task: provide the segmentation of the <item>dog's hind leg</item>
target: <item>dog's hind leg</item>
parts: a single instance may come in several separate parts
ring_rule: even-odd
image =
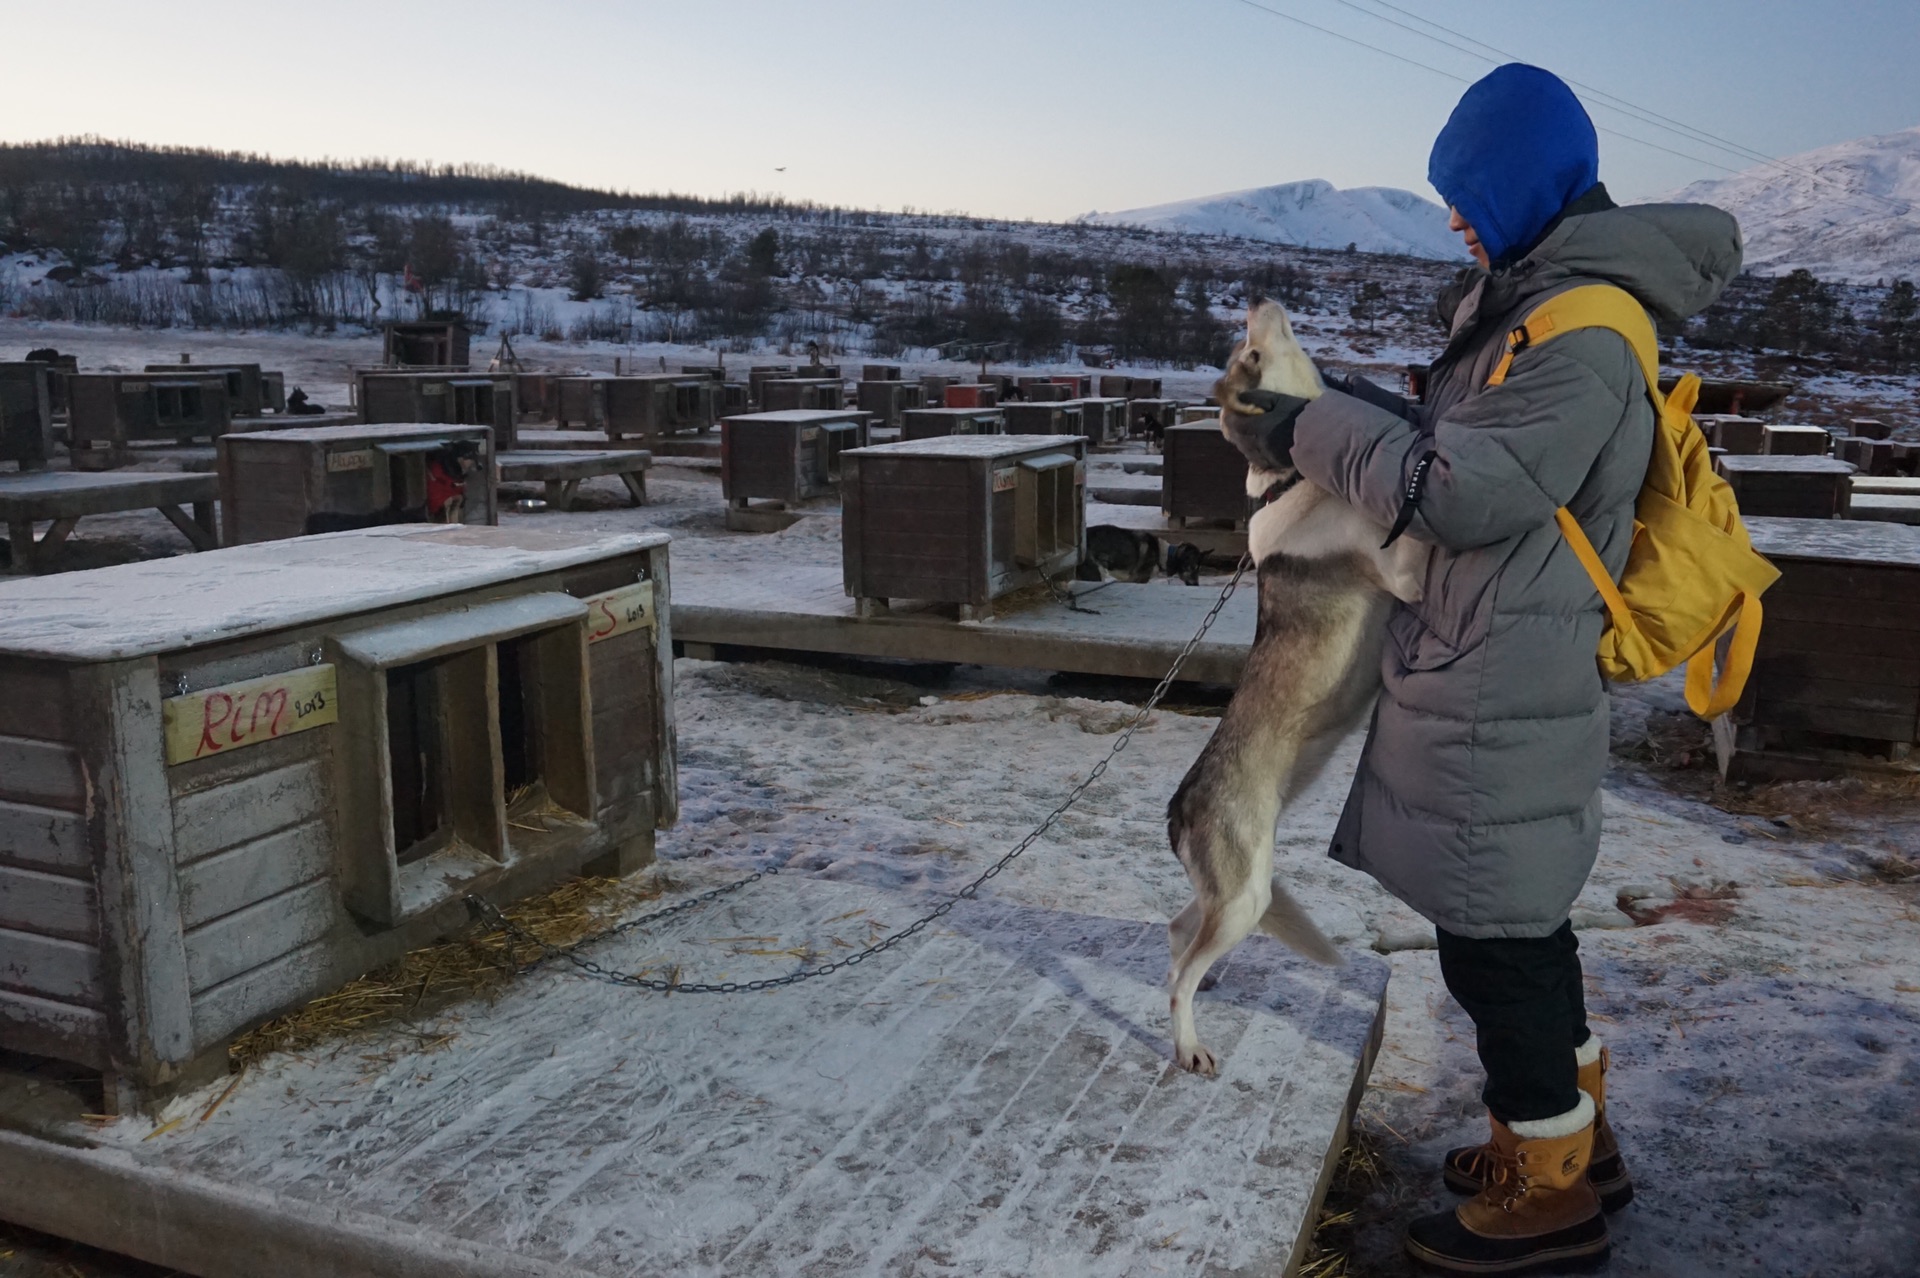
[[[1170,961],[1170,973],[1191,944],[1201,922],[1203,910],[1200,900],[1196,898],[1180,911],[1169,923]]]
[[[1255,929],[1268,907],[1268,885],[1264,880],[1249,884],[1248,888],[1204,912],[1185,951],[1176,958],[1169,980],[1175,1059],[1181,1068],[1209,1077],[1217,1075],[1218,1057],[1198,1041],[1194,1020],[1193,1002],[1199,986],[1210,968]]]
[[[1174,967],[1191,944],[1203,916],[1203,908],[1199,900],[1195,899],[1169,922],[1170,958],[1169,981]],[[1210,970],[1201,978],[1198,989],[1203,992],[1216,987],[1219,978],[1217,972]]]
[[[1330,966],[1343,965],[1344,958],[1317,926],[1313,920],[1290,895],[1276,876],[1272,879],[1270,900],[1257,925],[1260,931],[1278,940],[1305,956]]]

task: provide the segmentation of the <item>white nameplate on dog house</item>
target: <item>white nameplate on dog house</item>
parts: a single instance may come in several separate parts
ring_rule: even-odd
[[[596,643],[639,628],[655,630],[655,593],[652,581],[643,581],[584,599],[588,609],[587,624],[588,643]]]
[[[372,470],[374,462],[374,450],[369,448],[328,452],[326,460],[326,469],[331,473],[365,470]]]
[[[338,721],[338,695],[334,665],[324,664],[203,690],[168,699],[162,704],[167,764],[174,765],[233,751]]]

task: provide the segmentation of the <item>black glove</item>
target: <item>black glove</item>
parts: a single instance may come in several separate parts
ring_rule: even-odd
[[[1255,467],[1273,472],[1292,469],[1291,452],[1296,421],[1300,413],[1311,401],[1304,398],[1261,390],[1241,391],[1239,399],[1262,409],[1257,416],[1247,417],[1234,414],[1226,431],[1229,437]]]

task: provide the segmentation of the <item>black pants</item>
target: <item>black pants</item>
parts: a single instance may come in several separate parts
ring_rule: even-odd
[[[1576,936],[1569,921],[1547,937],[1524,939],[1469,939],[1437,928],[1439,962],[1446,987],[1475,1022],[1479,1053],[1487,1079],[1481,1096],[1492,1116],[1505,1124],[1551,1118],[1572,1110],[1579,1102],[1575,1050],[1589,1038]]]

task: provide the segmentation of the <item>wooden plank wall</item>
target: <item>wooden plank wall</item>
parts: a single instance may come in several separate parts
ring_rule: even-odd
[[[0,660],[0,1046],[35,1054],[58,1055],[100,1068],[104,1061],[106,1032],[97,898],[85,816],[87,787],[80,756],[69,741],[72,723],[65,671],[50,664]]]
[[[1892,742],[1920,740],[1920,569],[1897,565],[1877,566],[1777,558],[1783,577],[1765,594],[1765,618],[1751,682],[1751,707],[1744,717],[1759,726],[1803,730]]]
[[[966,457],[867,456],[860,459],[857,496],[848,488],[842,500],[861,506],[857,528],[859,577],[856,593],[862,597],[919,599],[952,602],[978,602],[976,583],[985,580],[984,546],[975,512],[980,462]]]
[[[332,976],[324,938],[338,926],[347,926],[332,878],[332,731],[324,729],[256,746],[228,757],[172,768],[175,844],[196,1048],[204,1049],[277,1009],[322,991]]]

